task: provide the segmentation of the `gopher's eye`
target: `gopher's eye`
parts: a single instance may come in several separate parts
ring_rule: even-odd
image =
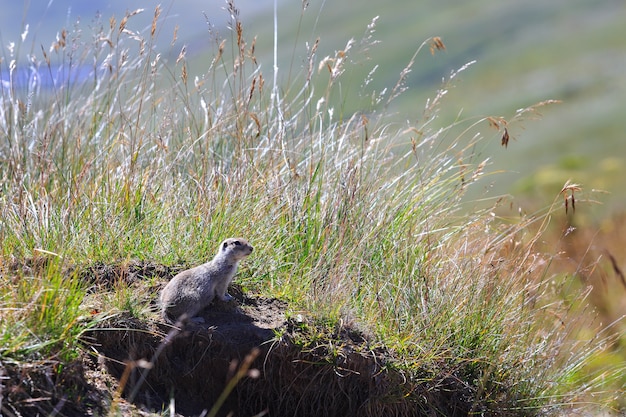
[[[235,240],[234,245],[239,246],[241,245],[241,242],[240,241],[236,241]]]

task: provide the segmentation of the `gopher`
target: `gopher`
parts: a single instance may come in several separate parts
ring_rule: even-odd
[[[220,245],[217,253],[213,259],[206,263],[181,272],[174,276],[163,289],[160,296],[160,300],[162,316],[166,321],[173,323],[184,315],[190,319],[211,303],[216,296],[223,301],[229,301],[234,298],[226,292],[237,270],[239,261],[251,254],[253,248],[248,241],[242,238],[230,238],[223,241]]]

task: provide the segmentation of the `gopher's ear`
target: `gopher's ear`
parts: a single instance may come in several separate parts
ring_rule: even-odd
[[[228,245],[228,242],[225,241],[223,244],[222,250],[223,250],[227,249]]]

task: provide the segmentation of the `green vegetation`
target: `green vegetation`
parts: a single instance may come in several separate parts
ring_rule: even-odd
[[[440,109],[440,123],[449,124],[460,115],[507,115],[532,103],[549,99],[561,100],[562,104],[541,110],[545,118],[510,130],[516,152],[491,149],[490,170],[507,172],[489,188],[493,196],[506,193],[548,200],[559,191],[564,182],[571,179],[583,184],[587,198],[601,201],[604,205],[582,210],[578,214],[598,218],[623,210],[625,201],[619,179],[625,176],[623,133],[626,129],[626,103],[621,99],[626,93],[624,79],[617,69],[625,66],[626,9],[612,0],[586,1],[553,1],[497,2],[486,0],[440,3],[397,0],[391,5],[373,0],[364,0],[356,7],[347,1],[336,4],[311,2],[303,17],[304,29],[299,30],[300,2],[284,2],[279,13],[281,39],[294,39],[298,33],[311,43],[320,35],[321,55],[332,54],[348,35],[358,38],[365,22],[379,15],[375,38],[381,42],[366,53],[371,60],[359,63],[354,70],[351,84],[344,82],[343,91],[352,88],[348,94],[354,110],[363,110],[362,103],[356,100],[361,82],[373,68],[377,67],[371,88],[378,90],[392,86],[398,69],[405,65],[408,56],[423,39],[434,34],[441,37],[448,47],[445,53],[430,57],[422,55],[408,79],[409,93],[398,98],[392,107],[400,120],[420,120],[424,102],[438,83],[453,70],[471,61],[477,62],[460,76],[461,82],[447,92],[447,105]],[[565,173],[548,186],[534,174],[543,168],[551,169],[560,158],[582,155],[590,160],[588,165]],[[271,17],[263,16],[250,20],[249,33],[258,34],[257,55],[271,51]],[[290,59],[292,50],[299,50],[295,41],[286,45],[279,55],[282,65],[298,68],[299,61]],[[612,173],[599,168],[608,157],[618,160]],[[472,198],[482,197],[485,189],[469,190]],[[596,194],[591,190],[606,190],[610,196]]]
[[[438,379],[443,371],[474,393],[471,410],[530,416],[546,409],[567,410],[591,401],[601,408],[618,407],[625,368],[615,360],[605,367],[594,362],[615,337],[583,322],[584,299],[562,295],[569,287],[567,276],[554,276],[550,270],[551,255],[539,252],[536,245],[561,200],[537,214],[502,217],[508,205],[495,200],[488,209],[469,210],[463,197],[485,174],[486,144],[497,145],[505,133],[549,102],[543,102],[513,113],[509,121],[497,116],[462,120],[442,126],[437,118],[447,89],[462,69],[454,73],[427,103],[418,123],[399,126],[389,118],[388,108],[404,93],[413,59],[386,90],[370,90],[367,82],[358,83],[367,102],[361,110],[348,112],[342,87],[357,59],[372,46],[374,22],[359,41],[348,43],[330,57],[318,56],[315,44],[309,45],[304,71],[282,86],[260,70],[250,41],[232,9],[231,38],[215,38],[215,55],[201,76],[191,79],[183,51],[175,63],[164,64],[155,50],[158,8],[151,32],[142,37],[129,29],[133,16],[93,23],[93,35],[77,29],[63,35],[32,64],[41,71],[51,71],[51,62],[93,63],[94,73],[87,84],[62,84],[47,92],[3,88],[0,121],[0,227],[2,282],[0,293],[0,351],[3,362],[69,361],[83,348],[78,339],[97,322],[124,310],[145,321],[157,316],[121,278],[111,290],[96,287],[85,275],[91,265],[146,260],[166,265],[195,264],[210,257],[221,238],[243,235],[255,245],[255,253],[242,267],[237,281],[248,291],[289,301],[288,314],[309,316],[321,327],[304,329],[311,340],[297,340],[303,348],[322,343],[327,332],[346,320],[366,329],[395,356],[392,364],[412,380]],[[440,38],[430,38],[421,45],[415,56],[425,57],[443,48]],[[597,330],[595,336],[580,340],[580,328]],[[577,190],[572,184],[563,188],[569,195]]]

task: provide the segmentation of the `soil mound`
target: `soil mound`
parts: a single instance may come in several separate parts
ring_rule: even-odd
[[[459,378],[451,375],[433,380],[432,375],[423,375],[428,384],[416,383],[392,365],[393,354],[382,347],[373,347],[366,336],[351,327],[338,325],[331,328],[302,320],[284,318],[285,303],[279,300],[244,296],[234,293],[239,305],[218,302],[203,311],[204,324],[187,323],[179,329],[159,322],[150,323],[126,316],[114,317],[105,328],[93,330],[91,345],[100,353],[100,362],[117,381],[125,399],[142,410],[156,412],[172,407],[178,415],[189,416],[204,415],[216,407],[217,415],[242,416],[262,415],[277,416],[423,416],[436,409],[445,416],[466,416],[472,407],[472,394]]]
[[[114,378],[118,380],[125,398],[144,410],[157,411],[174,406],[177,413],[184,415],[198,415],[211,408],[225,391],[227,383],[234,378],[237,368],[251,352],[268,351],[276,336],[275,330],[285,325],[284,310],[287,304],[274,299],[244,297],[234,293],[240,304],[217,302],[201,313],[206,323],[200,324],[189,322],[173,326],[160,322],[148,322],[126,315],[120,315],[109,320],[104,326],[89,333],[89,343],[100,355],[99,361]],[[229,395],[222,407],[225,412],[239,409],[236,393]]]
[[[140,319],[126,312],[115,315],[83,333],[84,354],[75,363],[29,364],[5,365],[1,392],[10,403],[1,410],[24,416],[53,414],[63,416],[116,414],[127,415],[148,415],[169,410],[183,416],[213,415],[248,416],[256,415],[283,416],[420,416],[431,415],[464,416],[478,409],[473,401],[477,392],[452,371],[443,373],[424,370],[422,375],[400,371],[393,354],[353,327],[340,323],[330,325],[305,317],[287,318],[285,314],[287,304],[280,300],[244,294],[237,288],[230,288],[236,302],[225,303],[218,300],[200,313],[205,323],[178,323],[174,326],[165,323],[154,314],[153,319]],[[136,289],[138,294],[156,294],[177,269],[146,263],[132,262],[122,266],[94,265],[81,275],[93,286],[89,296],[94,296],[123,282]]]
[[[367,340],[357,332],[345,328],[314,345],[308,344],[310,325],[298,320],[286,320],[284,314],[286,304],[280,300],[244,296],[234,293],[239,305],[217,302],[203,311],[204,324],[186,323],[180,330],[162,323],[148,323],[131,317],[119,316],[110,320],[106,327],[90,333],[92,347],[96,348],[108,372],[123,384],[124,397],[140,408],[152,411],[163,410],[173,405],[177,413],[190,416],[205,413],[218,403],[220,415],[250,416],[266,413],[273,416],[357,416],[372,415],[374,409],[394,407],[388,402],[389,378],[385,368],[385,352],[369,348]]]

